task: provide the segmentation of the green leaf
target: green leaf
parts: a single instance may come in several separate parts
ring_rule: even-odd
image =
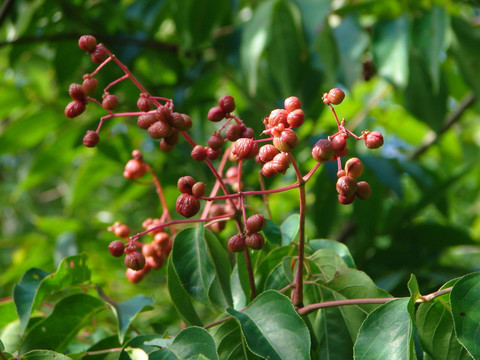
[[[135,296],[132,298],[121,303],[118,303],[107,297],[102,291],[98,291],[100,295],[104,300],[111,308],[115,315],[117,319],[118,327],[118,333],[119,343],[122,344],[125,338],[127,332],[131,323],[139,313],[145,310],[149,310],[153,309],[154,300],[151,296],[147,296],[142,294]]]
[[[271,359],[310,359],[310,336],[307,328],[304,322],[299,316],[288,298],[275,291],[270,290],[264,292],[251,302],[244,312],[239,312],[230,308],[227,311],[238,320],[242,329],[244,337],[250,350],[259,356]]]
[[[337,269],[347,268],[347,266],[343,259],[333,251],[329,249],[320,249],[310,256],[306,258],[310,265],[312,274],[321,274],[323,280],[327,281],[331,279],[337,275]]]
[[[126,350],[132,348],[139,348],[143,350],[147,353],[150,354],[158,348],[154,345],[150,345],[150,342],[157,340],[163,340],[161,336],[155,335],[149,334],[151,335],[140,335],[133,338],[128,341],[124,346],[118,358],[120,360],[131,360],[131,359]]]
[[[263,232],[267,240],[272,243],[276,245],[282,245],[282,231],[280,227],[270,219],[266,219],[266,225],[264,229],[263,228]]]
[[[17,315],[14,302],[10,300],[6,300],[8,301],[0,301],[0,314],[2,314],[2,316],[0,316],[0,329],[4,328],[6,325],[16,320],[17,320]]]
[[[259,263],[255,270],[255,282],[257,287],[257,291],[260,291],[264,288],[266,279],[270,273],[278,264],[282,263],[283,259],[294,251],[294,248],[291,246],[284,246],[286,247],[277,248],[268,253]]]
[[[54,351],[48,350],[32,350],[22,355],[22,359],[29,360],[53,360],[51,359],[60,360],[71,360],[71,358],[63,354]]]
[[[400,88],[404,88],[407,84],[409,72],[408,65],[409,39],[409,24],[408,17],[405,15],[397,18],[380,21],[374,24],[373,31],[372,50],[375,62],[379,75],[383,77]]]
[[[250,352],[242,336],[242,333],[239,325],[236,320],[231,319],[218,327],[212,335],[217,345],[217,352],[219,356],[219,359],[231,360],[240,359],[259,359],[257,356]]]
[[[261,3],[255,10],[250,20],[244,25],[240,50],[240,58],[243,71],[248,81],[248,91],[251,96],[255,95],[258,84],[258,71],[262,56],[265,51],[271,35],[271,30],[272,14],[276,0],[268,0]]]
[[[480,359],[480,309],[478,305],[480,301],[480,273],[476,272],[462,277],[453,287],[450,297],[451,306],[456,334],[458,340],[468,351],[474,359]]]
[[[182,285],[173,265],[172,255],[168,258],[167,269],[167,284],[170,296],[173,304],[177,310],[180,315],[187,325],[203,325],[196,312],[193,306],[191,297]]]
[[[300,225],[300,218],[299,214],[293,214],[288,217],[281,225],[282,241],[282,246],[288,245],[293,241],[294,241],[298,234]]]
[[[356,266],[354,260],[349,251],[348,247],[344,244],[334,240],[324,239],[315,239],[308,242],[314,251],[321,249],[329,249],[333,251],[343,259],[348,267],[355,268]]]
[[[76,294],[67,297],[58,302],[53,311],[48,317],[34,325],[27,333],[21,348],[21,352],[25,353],[31,350],[40,348],[54,350],[61,352],[65,351],[68,345],[75,337],[78,332],[89,323],[92,317],[105,308],[105,304],[100,299],[84,294]]]
[[[380,306],[370,314],[360,328],[357,340],[354,347],[355,360],[366,359],[380,359],[384,358],[395,359],[415,359],[415,351],[413,343],[413,325],[409,310],[410,298],[406,299],[396,299]]]
[[[216,350],[216,346],[213,338],[205,329],[197,327],[190,327],[185,329],[178,334],[172,344],[168,346],[168,348],[163,350],[159,353],[163,356],[157,358],[168,360],[172,359],[192,359],[197,358],[200,354],[211,360],[218,360],[218,356]]]
[[[414,274],[411,274],[411,276],[409,280],[407,285],[410,292],[410,294],[412,302],[414,302],[417,300],[421,298],[421,294],[419,288],[418,282]]]
[[[458,341],[455,335],[449,297],[449,292],[425,303],[421,303],[418,308],[416,314],[416,323],[419,338],[423,350],[433,359],[443,360],[456,359],[472,359],[467,351]],[[447,288],[453,285],[457,280],[453,280],[444,285],[441,289]]]
[[[269,289],[280,290],[284,288],[293,282],[293,277],[291,265],[293,257],[284,257],[282,263],[278,264],[269,274],[265,282],[265,289]]]
[[[86,265],[86,255],[82,254],[65,258],[58,267],[56,272],[51,274],[39,269],[34,268],[27,271],[15,287],[13,296],[18,315],[21,322],[21,331],[23,333],[28,323],[32,311],[51,293],[72,285],[77,285],[90,279],[90,271]]]

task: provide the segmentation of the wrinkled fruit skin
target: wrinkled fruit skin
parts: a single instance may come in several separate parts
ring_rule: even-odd
[[[337,105],[341,103],[344,99],[345,98],[345,94],[341,89],[337,88],[333,88],[325,95],[323,101],[327,104],[332,104]]]
[[[234,99],[233,97],[229,95],[222,96],[219,100],[218,104],[221,109],[226,113],[230,113],[234,111],[235,109],[235,104]]]
[[[86,51],[90,53],[94,51],[97,45],[97,43],[96,38],[90,35],[84,35],[79,38],[78,44],[81,49]]]
[[[177,182],[177,186],[178,190],[182,193],[192,194],[192,189],[195,183],[196,183],[195,179],[191,176],[186,176],[180,177]]]
[[[218,122],[224,119],[226,115],[222,108],[221,108],[218,106],[214,107],[212,107],[209,111],[207,115],[207,117],[210,121],[214,122]]]
[[[145,266],[145,258],[143,254],[139,252],[135,251],[133,252],[127,253],[125,256],[124,262],[127,267],[133,270],[137,271],[143,269]]]
[[[369,198],[371,194],[371,188],[369,184],[365,181],[361,181],[357,183],[357,189],[355,193],[355,194],[359,199],[364,200]]]
[[[345,171],[347,176],[348,175],[354,178],[358,178],[362,175],[363,171],[363,165],[359,158],[353,157],[355,158],[351,158],[346,162],[345,167]]]
[[[83,144],[87,147],[95,147],[99,142],[99,137],[96,131],[88,130],[86,135],[84,136],[83,140]]]
[[[179,214],[187,218],[189,218],[197,214],[200,208],[200,203],[198,199],[194,196],[186,193],[182,193],[177,199],[176,204],[176,209]]]
[[[346,175],[347,176],[343,176],[338,179],[336,185],[336,189],[339,195],[346,197],[350,197],[350,196],[354,195],[357,189],[357,183],[355,179],[353,177]]]
[[[246,236],[245,241],[246,246],[255,250],[259,250],[263,248],[265,241],[264,237],[261,234],[257,233],[253,233]]]
[[[124,254],[124,250],[125,246],[124,242],[120,240],[114,240],[109,244],[108,249],[113,257],[120,257]]]
[[[279,151],[288,153],[296,147],[298,143],[298,140],[296,135],[294,131],[288,128],[281,132],[280,136],[274,136],[273,140],[273,144]]]
[[[245,250],[246,248],[245,240],[245,236],[241,235],[233,235],[229,240],[227,246],[229,251],[232,252],[241,252]]]
[[[246,229],[248,233],[256,233],[260,231],[264,228],[266,224],[266,220],[262,214],[255,214],[253,215],[252,215],[248,218],[247,219],[245,223]]]
[[[370,149],[375,149],[379,148],[384,144],[384,140],[382,135],[379,131],[375,131],[371,132],[367,131],[364,134],[364,141],[366,146]]]
[[[73,100],[75,101],[70,102],[65,109],[65,115],[70,118],[73,118],[80,115],[81,114],[85,111],[85,104],[83,101],[77,100]]]
[[[318,162],[322,163],[331,160],[335,154],[335,152],[331,141],[327,139],[321,139],[316,142],[316,143],[312,149],[312,157]]]

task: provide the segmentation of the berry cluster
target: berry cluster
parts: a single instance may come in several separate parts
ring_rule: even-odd
[[[173,100],[151,95],[116,57],[93,37],[86,34],[79,39],[79,46],[89,54],[94,63],[100,64],[93,73],[84,75],[82,84],[71,84],[69,93],[73,100],[64,111],[69,118],[80,115],[89,101],[104,108],[108,114],[101,118],[96,131],[88,130],[83,140],[86,147],[95,147],[99,141],[99,131],[106,120],[116,117],[136,117],[138,127],[148,132],[149,136],[159,142],[159,149],[164,152],[171,151],[182,136],[191,146],[190,156],[196,161],[206,163],[216,180],[209,196],[205,195],[206,185],[188,175],[178,178],[177,187],[180,192],[175,205],[176,212],[185,219],[176,219],[171,216],[163,191],[163,187],[152,168],[144,160],[140,150],[134,150],[124,169],[123,175],[127,179],[135,181],[149,173],[152,180],[147,184],[154,184],[163,209],[161,216],[155,219],[147,219],[142,225],[145,230],[130,237],[129,227],[117,222],[108,229],[123,240],[115,240],[108,246],[112,255],[118,257],[125,255],[124,263],[128,266],[126,277],[133,282],[138,282],[152,269],[161,268],[171,249],[176,233],[176,224],[201,222],[212,231],[221,232],[228,220],[234,220],[239,231],[228,240],[227,247],[232,252],[244,252],[247,261],[250,255],[248,249],[261,250],[266,242],[262,232],[266,223],[265,217],[257,211],[247,217],[246,196],[263,196],[268,209],[267,194],[299,188],[300,192],[300,207],[305,207],[304,186],[321,164],[330,161],[338,161],[338,178],[336,186],[340,203],[349,204],[356,198],[367,199],[372,191],[366,181],[357,181],[363,171],[363,165],[358,158],[349,159],[342,169],[341,158],[348,154],[347,138],[352,137],[357,140],[363,139],[368,148],[375,149],[383,145],[383,136],[377,131],[365,131],[358,137],[345,127],[345,120],[339,121],[333,107],[343,101],[345,94],[341,89],[333,89],[323,95],[323,102],[333,111],[339,131],[325,139],[319,139],[312,149],[312,156],[318,163],[306,176],[302,175],[292,153],[299,141],[294,129],[303,125],[305,116],[300,99],[294,96],[285,99],[283,109],[273,109],[263,120],[265,129],[262,134],[265,138],[256,138],[254,130],[248,126],[234,113],[236,106],[233,96],[225,95],[208,111],[207,118],[214,123],[223,123],[210,136],[205,146],[197,143],[187,134],[192,125],[192,119],[186,114],[175,112]],[[261,190],[244,191],[243,176],[243,163],[253,158],[260,165],[259,174],[261,178],[283,174],[292,166],[298,179],[295,183],[278,189],[266,190],[260,180]],[[126,112],[114,112],[119,105],[118,98],[110,93],[110,88],[127,78],[141,91],[136,103],[138,111]],[[107,85],[104,89],[101,101],[91,97],[97,86],[96,74],[110,62],[115,62],[126,74]],[[146,244],[137,240],[145,234],[153,235],[153,242]],[[205,204],[199,218],[194,218],[201,209],[201,199]]]

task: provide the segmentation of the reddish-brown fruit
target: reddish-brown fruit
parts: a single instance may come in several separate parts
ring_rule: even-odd
[[[361,181],[357,183],[357,189],[355,193],[355,194],[359,199],[364,200],[369,198],[371,194],[371,188],[369,184],[365,181]]]
[[[141,281],[145,275],[149,272],[150,268],[149,267],[145,267],[144,269],[138,271],[132,270],[134,269],[127,268],[126,272],[126,276],[129,282],[133,283],[137,283]]]
[[[175,148],[175,144],[170,144],[165,141],[165,138],[162,138],[160,142],[159,147],[162,152],[169,152],[173,150]]]
[[[266,224],[266,220],[262,214],[254,214],[247,218],[245,222],[245,226],[248,233],[256,233],[260,231],[264,228]]]
[[[323,102],[327,104],[332,104],[337,105],[341,103],[344,99],[345,98],[345,94],[341,89],[337,88],[333,88],[326,94],[324,94],[323,98]]]
[[[164,264],[164,259],[165,258],[156,256],[154,257],[147,257],[146,260],[146,267],[150,268],[151,269],[160,269]]]
[[[90,95],[94,93],[96,91],[98,83],[97,79],[93,78],[91,75],[87,74],[83,76],[82,88],[83,90],[86,95]]]
[[[220,133],[216,132],[215,131],[209,139],[208,142],[209,147],[210,147],[215,150],[216,150],[220,149],[223,145],[224,144],[224,140]]]
[[[196,197],[200,197],[204,195],[205,193],[205,183],[201,182],[197,182],[193,185],[192,190],[192,195]]]
[[[232,124],[230,124],[226,129],[225,134],[225,138],[231,141],[235,141],[240,138],[243,129],[242,125],[241,125],[234,123]]]
[[[354,178],[358,178],[362,175],[363,171],[363,165],[360,159],[359,159],[355,157],[354,158],[350,158],[345,164],[345,169],[346,175],[348,175]]]
[[[149,95],[144,93],[142,93],[137,101],[137,106],[140,111],[147,112],[152,109],[153,105],[153,101]]]
[[[124,238],[129,236],[130,234],[130,229],[128,225],[124,224],[118,224],[113,230],[113,231],[116,236]]]
[[[277,174],[273,168],[273,164],[272,161],[270,161],[263,164],[261,171],[263,176],[268,177],[272,177]]]
[[[336,187],[337,192],[341,195],[345,197],[349,197],[355,194],[355,193],[357,189],[357,181],[352,177],[347,175],[341,177],[337,180]]]
[[[179,138],[179,134],[178,130],[174,129],[173,129],[171,134],[163,138],[162,140],[164,140],[167,144],[172,145],[176,145],[178,142]]]
[[[65,115],[70,118],[73,118],[80,115],[81,114],[85,111],[85,103],[82,101],[78,100],[74,100],[68,104],[65,109]]]
[[[172,128],[170,124],[169,123],[165,121],[159,120],[150,125],[147,130],[150,136],[154,139],[158,139],[169,136],[172,132]]]
[[[368,130],[363,133],[365,145],[370,149],[375,149],[379,148],[384,144],[384,140],[382,134],[378,131],[369,132]]]
[[[335,153],[334,150],[333,146],[331,141],[327,139],[321,139],[316,142],[316,143],[312,149],[312,156],[317,162],[321,162],[322,163],[331,160]]]
[[[158,120],[163,121],[169,122],[169,118],[171,114],[171,112],[170,108],[161,105],[156,109],[155,116],[156,116]]]
[[[145,244],[142,248],[142,253],[146,258],[151,257],[156,255],[155,246],[152,244]]]
[[[246,246],[255,250],[259,250],[263,248],[265,241],[264,237],[261,234],[257,233],[252,233],[248,235],[247,235],[245,239],[245,242]]]
[[[200,208],[200,204],[199,199],[194,196],[186,193],[182,193],[177,199],[176,204],[176,209],[179,214],[187,218],[189,218],[197,214]]]
[[[154,236],[154,240],[153,242],[154,246],[158,246],[163,249],[163,248],[167,247],[168,244],[170,240],[170,236],[165,232],[162,231],[157,233]]]
[[[207,157],[207,151],[204,147],[200,145],[196,145],[192,150],[191,153],[191,157],[197,161],[204,161]]]
[[[104,46],[100,45],[98,45],[90,54],[91,59],[93,63],[98,64],[100,64],[105,61],[108,57],[109,56]]]
[[[273,139],[273,145],[280,151],[285,152],[289,152],[297,146],[298,140],[296,135],[294,131],[290,129],[287,128],[281,132],[280,136],[275,136]]]
[[[279,152],[275,146],[271,144],[269,144],[262,146],[259,150],[259,159],[264,163],[273,160],[273,159]]]
[[[136,149],[134,151],[133,149],[131,156],[132,154],[132,158],[141,160],[143,157],[143,156],[140,150]]]
[[[343,133],[336,135],[331,141],[335,154],[336,157],[340,157],[344,156],[348,153],[347,142],[348,135]]]
[[[112,256],[117,257],[121,257],[124,253],[125,245],[123,241],[119,240],[114,240],[109,244],[108,249]]]
[[[237,234],[237,235],[232,236],[229,240],[227,246],[229,251],[232,252],[241,252],[245,250],[246,248],[245,240],[245,236]]]
[[[184,124],[183,127],[182,127],[177,130],[184,131],[185,131],[191,128],[192,126],[192,121],[191,117],[186,114],[181,114],[184,120]]]
[[[241,137],[244,138],[251,138],[253,139],[255,137],[255,133],[253,129],[249,127],[244,127],[241,133]]]
[[[268,118],[268,123],[269,127],[274,127],[280,124],[283,124],[284,126],[288,126],[288,124],[287,120],[288,114],[287,110],[281,109],[275,109],[273,110],[272,110]]]
[[[338,200],[341,204],[346,205],[350,204],[354,201],[355,197],[355,195],[347,196],[338,195]]]
[[[229,95],[224,95],[226,96],[221,97],[218,102],[219,107],[226,113],[230,113],[235,110],[235,104],[234,99],[233,97]]]
[[[207,149],[207,156],[210,160],[214,160],[218,158],[219,157],[221,153],[221,149],[215,150],[209,147]]]
[[[232,153],[237,156],[238,161],[239,160],[243,159],[254,158],[258,153],[258,146],[256,142],[254,142],[254,140],[250,138],[240,138],[234,143]]]
[[[275,172],[279,173],[283,173],[288,169],[289,165],[289,158],[287,153],[282,153],[277,154],[273,159],[272,162],[272,167]]]
[[[146,113],[148,114],[143,114],[138,117],[137,122],[138,127],[145,130],[149,128],[151,125],[157,121],[157,119],[154,114],[150,113]]]
[[[103,95],[102,106],[105,110],[109,110],[111,111],[116,109],[118,105],[118,99],[116,95],[106,93],[106,94]]]
[[[214,122],[218,122],[224,119],[226,115],[222,108],[218,107],[220,106],[215,106],[210,109],[207,115],[207,117],[210,121]]]
[[[304,113],[302,109],[296,109],[288,114],[287,119],[288,124],[292,127],[300,127],[304,122],[305,117]]]
[[[129,268],[137,271],[143,269],[145,265],[145,258],[143,254],[139,252],[135,251],[134,252],[126,253],[124,261],[125,265]]]
[[[83,139],[83,144],[87,147],[95,147],[99,142],[99,137],[96,131],[88,130],[87,131],[87,132]]]
[[[144,176],[146,172],[146,168],[144,163],[138,159],[131,159],[126,163],[124,171],[124,177],[130,179],[136,179],[140,178]]]
[[[346,171],[342,169],[342,170],[337,171],[337,178],[338,178],[342,177],[346,175]]]
[[[69,95],[75,100],[79,100],[83,102],[85,102],[86,98],[85,93],[82,87],[82,85],[74,83],[72,83],[69,87]]]
[[[97,45],[97,42],[95,37],[90,35],[84,35],[79,38],[78,43],[78,44],[81,49],[90,53],[94,51]]]
[[[291,97],[286,98],[284,102],[284,107],[288,112],[292,112],[298,109],[301,109],[302,105],[300,100],[296,97],[295,96],[291,96]]]
[[[191,176],[186,176],[180,177],[177,182],[177,186],[178,190],[182,193],[192,194],[192,188],[195,183],[196,183],[195,179]]]
[[[168,121],[170,125],[174,128],[178,130],[182,130],[184,128],[185,124],[185,120],[182,114],[177,112],[173,112],[168,118]]]

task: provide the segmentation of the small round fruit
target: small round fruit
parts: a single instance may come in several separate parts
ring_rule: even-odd
[[[143,269],[145,265],[145,258],[143,254],[139,252],[135,251],[134,252],[126,253],[124,261],[125,265],[129,268],[137,271]]]
[[[288,128],[281,132],[280,136],[274,136],[273,141],[273,145],[280,151],[288,153],[289,152],[298,145],[298,141],[297,137],[294,131]]]
[[[113,231],[116,236],[124,238],[129,236],[130,232],[130,229],[128,225],[124,224],[117,224],[119,225],[114,228],[114,231]]]
[[[148,273],[149,270],[150,269],[145,267],[144,269],[138,271],[132,270],[134,269],[127,268],[126,272],[126,276],[129,282],[134,283],[134,284],[140,282],[147,273]]]
[[[246,246],[255,250],[259,250],[263,248],[265,241],[264,237],[261,234],[257,233],[253,233],[246,236],[245,241]]]
[[[347,175],[341,177],[337,180],[336,187],[337,192],[341,195],[345,197],[349,197],[355,194],[355,193],[357,189],[357,181],[352,177]]]
[[[235,110],[235,104],[234,99],[233,97],[229,95],[224,95],[226,96],[221,97],[218,102],[219,107],[226,113],[230,113]]]
[[[257,144],[253,139],[249,138],[240,138],[233,144],[232,154],[236,155],[238,160],[251,158],[255,157],[258,153],[259,149]]]
[[[355,194],[359,199],[364,200],[369,198],[371,194],[371,188],[369,184],[365,181],[361,181],[357,183],[357,189],[355,193]]]
[[[354,201],[355,197],[355,195],[347,196],[338,195],[338,200],[341,204],[346,205],[350,204]]]
[[[193,185],[192,190],[192,195],[198,198],[198,197],[202,197],[205,193],[205,183],[201,182],[197,182]]]
[[[84,35],[79,38],[78,43],[78,44],[81,49],[86,51],[90,53],[94,51],[97,45],[97,42],[95,37],[90,35]]]
[[[365,131],[363,137],[364,135],[364,141],[366,145],[369,149],[375,149],[379,148],[384,144],[384,140],[382,134],[378,131],[368,132],[370,131]]]
[[[275,146],[271,144],[269,144],[262,146],[259,150],[259,159],[264,163],[273,160],[273,159],[279,152]]]
[[[191,152],[191,156],[194,160],[199,161],[204,161],[207,157],[207,151],[204,147],[200,145],[196,145],[192,150]]]
[[[245,236],[237,234],[237,235],[232,236],[229,240],[227,246],[229,251],[232,252],[241,252],[245,250],[246,248],[245,240]]]
[[[149,95],[147,94],[141,93],[137,102],[137,106],[140,111],[147,112],[153,107],[153,101]]]
[[[97,131],[87,130],[87,132],[83,139],[83,144],[87,147],[95,147],[99,142],[99,137]]]
[[[85,103],[82,101],[78,100],[74,100],[68,104],[65,109],[65,115],[70,118],[73,118],[80,115],[81,114],[85,111]]]
[[[172,128],[170,124],[167,122],[163,120],[159,120],[150,125],[147,130],[150,136],[154,139],[158,139],[169,136],[172,132]]]
[[[321,139],[316,142],[316,143],[312,149],[312,157],[318,162],[322,163],[328,161],[332,159],[335,153],[333,146],[331,141],[327,139]]]
[[[294,96],[292,96],[285,99],[284,103],[284,107],[288,112],[292,112],[298,109],[301,109],[302,105],[300,100],[296,97]]]
[[[285,173],[289,166],[289,158],[287,153],[281,152],[274,157],[272,161],[272,167],[275,172],[280,173]]]
[[[72,83],[69,87],[69,95],[75,100],[79,100],[83,102],[85,102],[86,98],[85,93],[81,84]]]
[[[280,125],[278,124],[283,124],[284,126],[288,126],[288,124],[287,120],[288,114],[287,110],[281,109],[276,109],[272,110],[268,118],[268,124],[270,127],[274,127]]]
[[[347,142],[348,135],[343,133],[337,135],[331,140],[332,144],[335,154],[336,157],[341,157],[347,155],[348,151]]]
[[[93,78],[91,75],[87,74],[83,76],[82,88],[83,90],[86,95],[90,95],[94,93],[96,91],[98,83],[97,79]]]
[[[118,99],[116,95],[110,94],[106,93],[108,94],[104,94],[102,102],[102,106],[105,110],[109,110],[112,111],[116,109],[118,105]]]
[[[137,122],[137,126],[142,129],[146,130],[157,121],[157,119],[154,114],[150,113],[146,113],[148,114],[143,114],[138,117]]]
[[[220,149],[223,145],[224,143],[224,139],[220,133],[216,132],[214,132],[208,141],[208,146],[213,149],[216,150]]]
[[[189,218],[197,214],[200,208],[200,203],[198,199],[194,196],[186,193],[182,193],[177,199],[176,204],[176,209],[179,214],[187,218]]]
[[[146,168],[144,163],[138,159],[131,159],[126,163],[124,171],[124,177],[128,178],[129,179],[136,179],[140,178],[144,176],[146,172]]]
[[[119,240],[114,240],[109,244],[108,249],[112,256],[117,257],[121,257],[124,253],[125,245],[123,241]]]
[[[359,159],[355,157],[354,158],[350,158],[345,164],[345,169],[346,175],[348,175],[354,178],[358,178],[362,175],[363,171],[363,165],[360,159]]]
[[[104,46],[100,45],[99,45],[92,51],[94,52],[90,52],[90,56],[93,63],[98,64],[100,64],[108,58],[108,54]]]
[[[195,183],[196,183],[195,179],[191,176],[186,176],[180,177],[177,182],[177,186],[178,190],[182,193],[192,194],[192,188]]]
[[[333,88],[326,94],[326,98],[327,102],[326,101],[327,105],[328,103],[336,105],[340,104],[344,99],[345,98],[345,94],[341,89],[337,88]],[[325,102],[325,98],[324,101]]]
[[[210,109],[207,116],[208,119],[213,122],[218,122],[224,119],[226,115],[222,108],[218,107],[220,106],[215,106]]]
[[[247,218],[245,222],[245,226],[248,233],[256,233],[260,231],[264,228],[266,224],[266,220],[262,214],[254,214]]]
[[[225,138],[231,141],[235,141],[240,138],[243,129],[241,125],[234,123],[228,126],[225,131]]]
[[[288,124],[292,127],[300,127],[304,122],[305,117],[304,113],[302,109],[296,109],[288,114],[287,119]]]

